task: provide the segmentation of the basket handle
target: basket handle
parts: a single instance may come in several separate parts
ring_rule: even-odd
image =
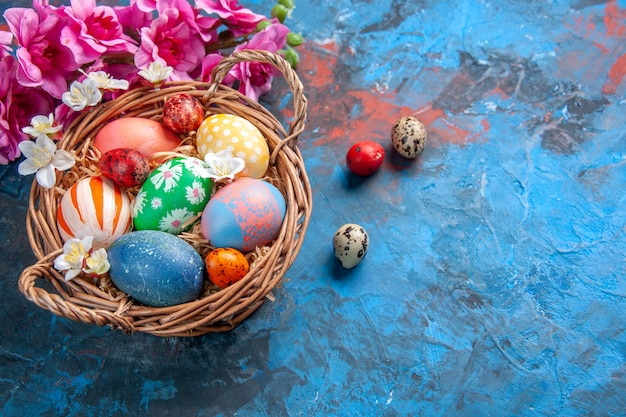
[[[41,308],[48,310],[56,315],[74,320],[74,321],[102,326],[108,325],[122,329],[126,332],[131,333],[135,330],[131,320],[115,312],[104,309],[90,309],[73,302],[70,295],[66,292],[63,296],[35,286],[35,282],[39,279],[50,281],[60,293],[65,293],[56,282],[64,279],[51,267],[55,257],[62,253],[61,249],[52,252],[24,270],[19,277],[18,285],[19,289],[26,298]]]
[[[281,72],[288,84],[293,95],[294,117],[290,124],[289,131],[289,135],[282,140],[273,152],[277,152],[283,145],[296,139],[304,129],[306,120],[307,108],[307,100],[303,93],[304,88],[296,73],[288,62],[278,54],[263,50],[242,50],[233,53],[219,62],[212,72],[211,77],[212,82],[207,91],[211,96],[216,92],[219,85],[224,79],[228,73],[236,64],[246,62],[255,62],[271,64]]]

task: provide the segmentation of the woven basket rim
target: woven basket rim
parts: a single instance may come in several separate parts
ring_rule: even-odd
[[[237,326],[251,314],[268,298],[272,297],[271,291],[279,284],[301,248],[312,211],[312,193],[302,156],[297,145],[297,140],[305,126],[307,102],[303,92],[302,84],[289,64],[279,55],[265,51],[245,50],[224,58],[212,73],[212,83],[193,81],[168,83],[157,89],[146,87],[129,91],[82,114],[71,124],[58,144],[59,148],[74,152],[79,162],[70,172],[57,174],[56,187],[44,190],[35,180],[30,191],[26,225],[28,238],[37,262],[22,271],[18,284],[20,290],[29,301],[57,315],[81,322],[109,326],[120,329],[127,333],[143,332],[158,336],[195,336],[212,332],[228,331]],[[95,174],[91,166],[93,155],[90,144],[98,130],[108,121],[118,117],[144,117],[158,120],[164,99],[181,91],[199,98],[208,113],[230,113],[244,117],[258,127],[267,139],[271,154],[267,180],[278,186],[285,198],[287,207],[284,221],[278,236],[272,244],[248,254],[252,262],[250,271],[242,280],[220,291],[208,290],[197,300],[170,307],[147,307],[135,302],[127,295],[117,290],[108,279],[93,280],[82,275],[66,283],[62,274],[54,269],[53,261],[62,251],[62,241],[56,226],[56,208],[61,195],[78,179]],[[282,73],[293,95],[293,116],[287,130],[265,107],[220,83],[234,64],[256,62],[271,64]],[[200,251],[205,250],[197,236],[180,235]],[[42,280],[50,282],[47,289],[36,285]]]

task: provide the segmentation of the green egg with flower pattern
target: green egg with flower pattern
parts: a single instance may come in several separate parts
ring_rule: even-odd
[[[177,157],[163,163],[153,170],[143,184],[136,196],[132,211],[135,230],[158,230],[176,235],[189,230],[197,220],[211,197],[213,190],[213,181],[205,175],[208,167],[204,161],[194,157]]]

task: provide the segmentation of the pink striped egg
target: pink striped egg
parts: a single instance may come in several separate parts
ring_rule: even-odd
[[[82,239],[87,236],[94,236],[93,248],[107,247],[116,239],[132,229],[131,204],[130,196],[123,189],[102,177],[98,176],[81,179],[69,188],[62,198],[57,211],[57,225],[61,236],[64,241],[74,238]]]

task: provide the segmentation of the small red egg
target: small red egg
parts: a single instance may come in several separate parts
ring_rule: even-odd
[[[170,129],[177,133],[187,133],[194,130],[197,130],[204,119],[204,110],[199,100],[191,95],[184,93],[171,96],[165,103],[162,112],[163,123]]]
[[[379,143],[371,141],[363,141],[355,144],[350,148],[346,156],[346,162],[348,167],[353,174],[361,176],[369,176],[376,172],[382,164],[384,159],[384,148]]]
[[[210,252],[207,256],[205,261],[209,279],[215,285],[223,289],[241,280],[249,272],[249,263],[243,253],[233,248],[217,248]]]
[[[121,187],[128,188],[142,184],[146,179],[150,173],[150,165],[148,159],[138,151],[130,148],[117,148],[109,151],[102,155],[98,162],[98,166],[103,176]]]

